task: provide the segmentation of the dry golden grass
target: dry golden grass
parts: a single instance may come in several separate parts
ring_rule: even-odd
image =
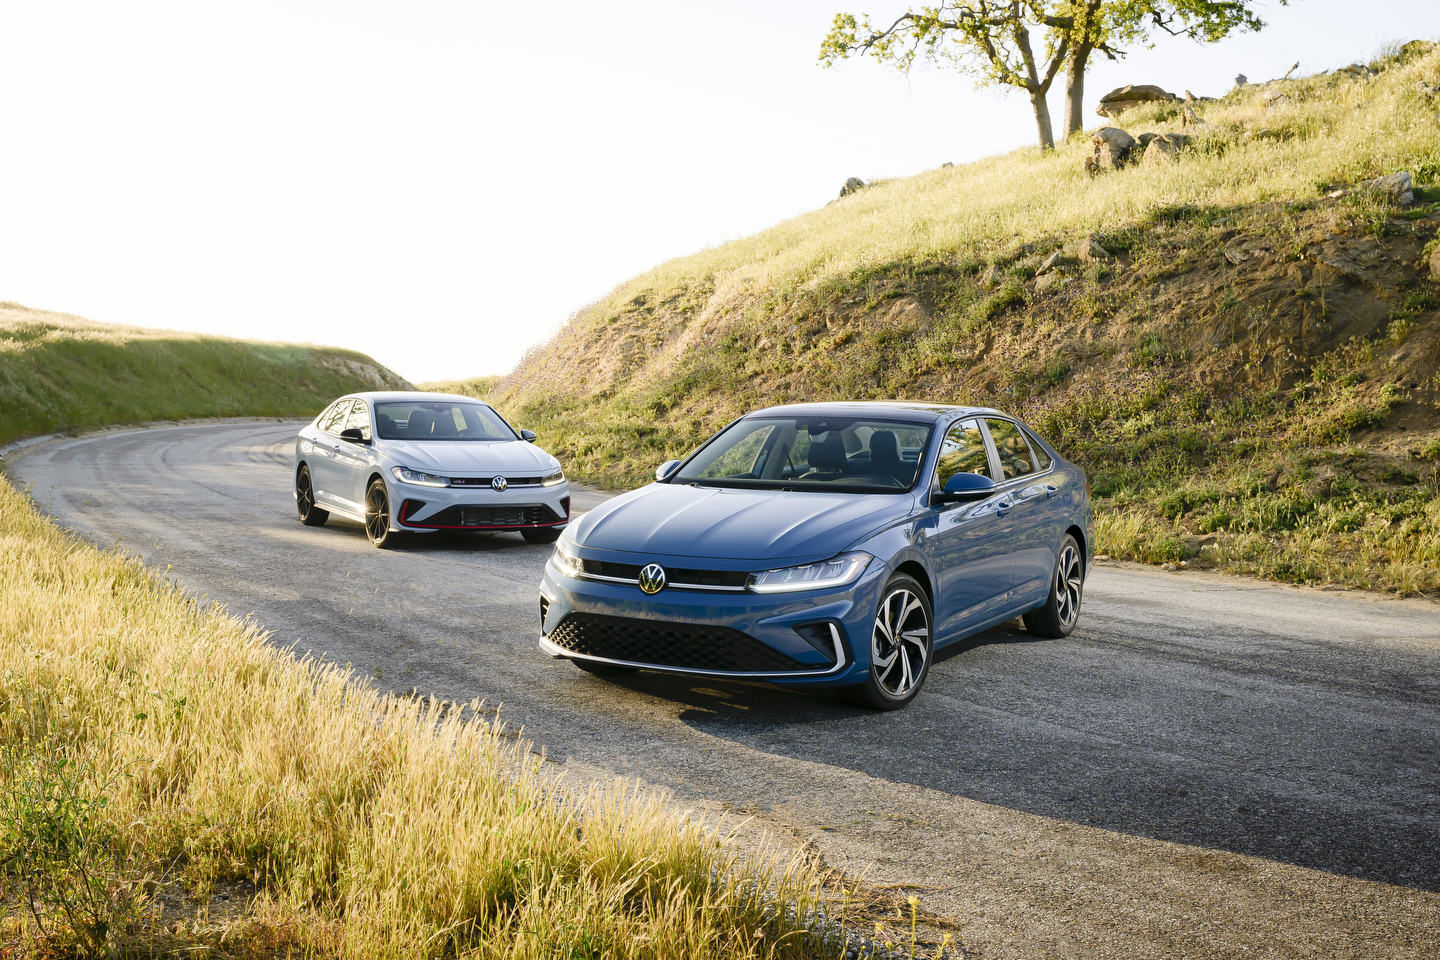
[[[448,706],[381,694],[344,670],[277,653],[256,626],[197,604],[126,557],[88,547],[42,519],[16,490],[0,482],[0,741],[8,761],[0,776],[2,806],[12,823],[30,776],[45,768],[71,801],[28,811],[37,836],[74,821],[89,823],[55,869],[63,889],[51,899],[81,901],[84,886],[72,871],[87,864],[97,876],[104,949],[224,948],[226,934],[284,952],[345,957],[781,957],[818,955],[792,923],[812,908],[817,876],[797,861],[753,855],[741,863],[719,836],[624,783],[574,796],[543,769],[543,761],[471,706]],[[42,943],[23,903],[33,864],[6,859],[21,840],[10,834],[0,857],[10,941],[38,955],[83,947],[96,928],[69,930],[56,909],[40,914],[61,933]],[[259,897],[234,924],[204,926],[156,912],[160,889],[179,888],[201,898],[215,886],[236,883]],[[103,796],[104,810],[85,822],[83,803]]]

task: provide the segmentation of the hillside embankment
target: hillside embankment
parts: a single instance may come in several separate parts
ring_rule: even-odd
[[[1239,87],[1216,100],[1149,104],[1111,120],[1137,141],[1170,134],[1165,150],[1132,149],[1117,169],[1092,161],[1121,139],[1109,133],[1077,139],[1046,155],[1029,150],[878,183],[755,236],[663,264],[583,312],[487,394],[513,419],[537,430],[577,478],[607,486],[634,485],[745,410],[781,402],[843,398],[907,398],[994,406],[1020,414],[1089,472],[1098,510],[1100,551],[1120,558],[1204,566],[1292,581],[1440,595],[1440,95],[1440,47],[1417,41],[1354,70]]]
[[[294,416],[315,414],[337,395],[360,389],[409,388],[406,380],[359,352],[315,345],[281,344],[110,325],[0,302],[0,445],[25,437],[157,420],[233,416]]]

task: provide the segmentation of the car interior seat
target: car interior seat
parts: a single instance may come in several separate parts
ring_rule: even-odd
[[[846,453],[843,440],[838,432],[832,431],[826,434],[825,440],[818,444],[812,444],[809,450],[808,461],[811,468],[807,476],[819,473],[838,474],[843,472],[847,463]]]
[[[431,436],[435,422],[435,417],[431,412],[423,409],[417,409],[412,411],[409,417],[405,434],[407,438],[427,438]]]

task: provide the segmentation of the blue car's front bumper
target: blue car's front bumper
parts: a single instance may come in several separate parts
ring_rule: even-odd
[[[540,590],[542,649],[551,656],[684,674],[763,680],[789,684],[842,685],[863,682],[869,669],[870,638],[887,571],[884,562],[872,559],[857,581],[843,588],[783,593],[718,592],[669,588],[648,596],[635,585],[573,578],[559,572],[553,563],[547,563]],[[659,558],[661,563],[682,567],[698,565],[683,558]]]

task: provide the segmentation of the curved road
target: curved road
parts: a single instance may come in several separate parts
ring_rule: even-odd
[[[305,529],[293,516],[288,451],[296,423],[250,422],[168,426],[52,441],[11,453],[9,472],[59,523],[172,568],[178,582],[272,629],[275,642],[349,664],[381,685],[454,699],[485,698],[577,780],[622,774],[668,789],[688,808],[745,815],[875,888],[914,894],[983,957],[1420,957],[1440,954],[1440,606],[1284,587],[1203,574],[1101,565],[1092,573],[1080,629],[1067,640],[1042,640],[1002,627],[942,656],[916,704],[888,715],[762,686],[642,675],[617,683],[592,677],[536,650],[536,587],[549,547],[528,546],[515,534],[417,540],[396,552],[375,551],[349,522]],[[604,495],[577,490],[576,510],[595,505]]]

